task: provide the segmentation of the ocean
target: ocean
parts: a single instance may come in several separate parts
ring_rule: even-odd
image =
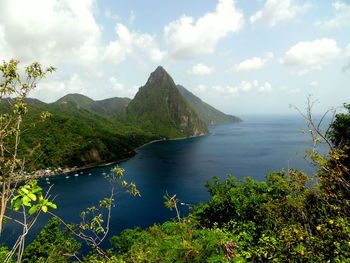
[[[115,197],[115,207],[112,211],[111,228],[109,236],[117,235],[124,229],[138,226],[145,227],[171,219],[176,216],[174,211],[169,211],[164,205],[164,194],[175,195],[182,202],[181,213],[185,217],[189,212],[189,206],[208,200],[210,197],[205,187],[206,182],[217,176],[224,180],[229,173],[240,179],[249,176],[258,180],[265,180],[265,175],[273,171],[290,168],[301,169],[312,175],[314,169],[304,157],[305,151],[311,147],[311,137],[306,133],[300,131],[306,128],[305,121],[299,116],[245,116],[244,122],[208,126],[211,134],[204,136],[177,140],[159,141],[144,146],[137,150],[137,155],[130,159],[119,164],[125,171],[125,180],[134,182],[141,193],[141,197],[134,197],[130,195],[121,193]],[[86,208],[98,204],[99,200],[110,195],[110,186],[104,178],[103,174],[110,172],[113,166],[98,167],[68,174],[64,174],[46,179],[40,179],[39,184],[46,189],[53,184],[50,195],[59,208],[53,211],[68,223],[80,223],[80,212]],[[20,229],[15,223],[7,223],[1,241],[11,245]],[[48,220],[49,215],[42,215],[26,240],[31,241]]]

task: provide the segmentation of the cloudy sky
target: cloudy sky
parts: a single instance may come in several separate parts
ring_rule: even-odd
[[[47,66],[51,65],[57,67],[57,71],[41,83],[31,95],[50,103],[68,93],[81,93],[95,99],[114,97],[133,97],[137,91],[146,81],[149,75],[158,65],[162,65],[173,77],[176,83],[181,84],[208,103],[228,113],[240,115],[259,113],[293,113],[288,104],[304,107],[308,93],[319,101],[316,111],[321,112],[331,107],[350,101],[350,0],[316,0],[157,0],[30,0],[0,0],[0,60],[19,59],[24,66],[36,60]]]

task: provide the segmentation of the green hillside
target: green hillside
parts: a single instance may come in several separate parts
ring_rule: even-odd
[[[135,148],[153,139],[140,130],[136,128],[118,123],[114,118],[94,113],[80,107],[75,102],[69,102],[62,104],[55,103],[51,104],[37,103],[29,103],[29,113],[25,116],[22,129],[23,133],[19,151],[21,157],[25,157],[27,161],[27,169],[32,170],[50,167],[68,167],[92,165],[114,161],[132,156]],[[44,110],[49,112],[53,115],[44,122],[39,121],[40,115]],[[6,101],[0,102],[0,109],[2,112],[6,111],[8,106]]]
[[[128,104],[124,113],[118,118],[126,122],[133,123],[142,129],[148,131],[157,136],[174,138],[172,137],[182,137],[202,135],[208,133],[208,130],[205,123],[199,119],[195,112],[181,95],[170,75],[161,67],[159,66],[150,76],[146,84],[140,88],[134,99]]]
[[[109,116],[116,115],[122,111],[131,100],[128,98],[120,98],[116,97],[102,100],[95,101],[88,97],[87,96],[75,93],[76,94],[70,94],[66,95],[55,102],[57,104],[63,105],[70,102],[76,104],[77,109],[84,109],[97,114],[105,115]]]
[[[23,133],[19,150],[20,158],[25,157],[28,169],[32,170],[50,167],[55,168],[60,167],[89,166],[118,160],[129,157],[134,154],[134,149],[149,141],[156,139],[185,137],[202,135],[208,133],[206,123],[220,123],[241,120],[235,117],[224,114],[205,103],[184,88],[176,85],[171,77],[162,67],[158,67],[150,76],[146,84],[141,87],[133,100],[117,97],[96,101],[86,96],[79,94],[68,94],[53,103],[48,104],[32,98],[25,99],[30,111],[24,116]],[[0,112],[8,112],[8,102],[13,99],[2,99],[0,103]],[[39,121],[42,111],[48,111],[53,115],[44,122]]]
[[[73,94],[68,94],[56,101],[55,104],[59,104],[64,105],[70,102],[75,104],[78,110],[79,108],[84,109],[97,113],[102,114],[104,113],[104,109],[100,106],[93,100],[87,96],[75,93]]]
[[[235,116],[229,115],[222,112],[218,110],[206,103],[186,89],[182,86],[181,85],[177,85],[177,87],[181,94],[186,100],[190,106],[194,109],[197,114],[199,118],[207,124],[217,124],[222,123],[239,122],[243,121],[241,119]]]
[[[128,98],[124,98],[114,97],[115,98],[110,98],[102,100],[95,101],[95,103],[99,106],[104,109],[104,110],[103,114],[109,116],[117,115],[118,114],[123,111],[128,104],[128,103],[132,100]]]

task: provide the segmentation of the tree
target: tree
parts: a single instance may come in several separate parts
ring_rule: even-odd
[[[4,61],[0,68],[1,75],[0,78],[0,101],[7,100],[8,104],[7,112],[0,114],[0,121],[0,180],[2,188],[1,192],[0,225],[0,233],[2,232],[3,222],[8,201],[10,200],[17,188],[16,182],[24,178],[23,176],[25,161],[18,158],[18,148],[21,136],[21,125],[23,116],[27,113],[28,109],[26,103],[26,99],[29,92],[36,87],[37,83],[40,79],[45,78],[46,74],[52,72],[56,69],[50,66],[44,70],[39,63],[36,62],[25,68],[25,75],[24,79],[20,76],[18,67],[19,61],[11,59],[8,63]],[[43,113],[42,118],[47,117],[47,113]]]
[[[31,177],[25,173],[25,159],[20,159],[18,155],[18,151],[22,133],[21,125],[24,116],[28,111],[26,100],[29,92],[36,87],[38,81],[46,77],[47,73],[51,73],[56,69],[52,66],[45,69],[37,62],[33,63],[25,68],[23,77],[19,72],[19,61],[15,60],[11,60],[0,65],[0,100],[2,107],[0,117],[0,183],[1,187],[0,206],[0,235],[1,235],[5,219],[14,221],[23,227],[23,232],[19,237],[14,246],[5,259],[5,262],[10,260],[13,254],[18,250],[18,257],[17,261],[20,262],[24,249],[25,236],[36,221],[41,211],[46,212],[49,207],[56,208],[54,204],[48,201],[47,196],[43,196],[41,188],[37,185],[36,181],[30,181]],[[8,204],[11,199],[11,209],[17,211],[23,216],[22,220],[12,218],[6,215]],[[49,113],[43,112],[41,116],[42,121],[49,116]],[[18,186],[20,181],[25,181],[24,185]]]
[[[46,263],[63,262],[69,262],[68,257],[75,257],[75,252],[79,249],[81,245],[73,238],[67,235],[69,234],[64,232],[59,228],[61,223],[58,219],[52,218],[42,230],[32,243],[28,245],[25,249],[22,262],[29,263],[48,262]]]

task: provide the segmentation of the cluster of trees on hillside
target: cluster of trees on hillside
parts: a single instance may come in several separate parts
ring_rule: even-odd
[[[6,220],[14,220],[23,226],[23,232],[13,248],[4,246],[0,247],[0,261],[5,262],[113,262],[117,263],[152,262],[329,262],[350,262],[350,177],[349,173],[350,133],[350,105],[344,105],[346,112],[336,115],[327,132],[323,133],[311,117],[311,107],[305,116],[310,129],[311,137],[315,147],[308,152],[308,156],[318,172],[311,176],[293,169],[274,172],[266,175],[266,181],[257,181],[249,177],[239,181],[230,174],[223,182],[217,177],[205,184],[212,198],[208,201],[192,207],[192,212],[186,217],[181,217],[177,206],[180,201],[174,196],[165,195],[165,205],[174,211],[174,219],[145,229],[138,228],[124,230],[121,235],[112,237],[109,249],[102,249],[101,244],[106,237],[109,229],[110,211],[117,191],[138,195],[135,184],[124,181],[122,169],[116,168],[108,178],[112,188],[111,195],[95,206],[89,208],[81,213],[82,221],[75,225],[68,225],[52,212],[57,207],[34,181],[29,181],[19,185],[13,184],[23,169],[25,163],[17,157],[22,118],[28,109],[23,100],[28,92],[23,92],[11,106],[11,112],[1,115],[0,145],[3,149],[0,161],[2,194],[1,198],[0,229]],[[14,87],[20,83],[20,91],[35,87],[22,82],[16,72],[17,61],[12,61],[0,67],[3,77],[0,88],[2,93],[14,92]],[[36,219],[43,212],[51,214],[52,218],[33,242],[25,246],[24,239]],[[34,78],[33,84],[53,68],[43,71],[38,63],[27,68],[27,74]],[[328,156],[321,155],[317,150],[317,143],[326,143],[330,146]],[[7,216],[7,209],[19,211],[25,221]],[[78,253],[83,241],[91,248],[89,253],[85,255]],[[43,113],[42,119],[46,118],[48,113]]]

